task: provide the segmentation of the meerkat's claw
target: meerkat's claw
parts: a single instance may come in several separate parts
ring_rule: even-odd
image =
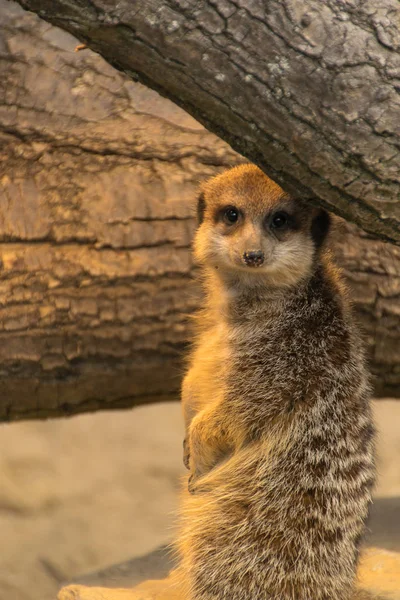
[[[196,485],[195,487],[197,477],[193,474],[191,474],[188,479],[188,490],[190,494],[195,494],[196,492]]]
[[[186,437],[183,441],[183,462],[185,467],[189,470],[190,468],[190,451],[189,444],[187,439]]]

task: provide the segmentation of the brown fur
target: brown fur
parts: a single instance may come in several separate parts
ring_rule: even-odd
[[[183,498],[180,535],[178,544],[188,600],[346,600],[352,596],[360,540],[364,531],[375,473],[373,453],[374,432],[369,405],[370,393],[363,349],[352,320],[344,285],[324,243],[328,215],[288,196],[255,166],[241,165],[206,183],[199,207],[201,222],[195,241],[195,255],[202,268],[206,297],[204,306],[197,316],[197,330],[182,395],[187,433],[187,463],[190,468],[190,492]],[[267,226],[275,211],[285,209],[293,218],[291,226],[279,232]],[[262,250],[266,260],[261,267],[247,267],[243,262],[244,252]],[[224,207],[230,205],[241,211],[241,219],[232,226],[224,222]]]

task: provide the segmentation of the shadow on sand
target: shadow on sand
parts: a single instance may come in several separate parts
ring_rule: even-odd
[[[376,498],[372,507],[370,518],[368,525],[369,531],[365,541],[366,545],[384,548],[388,550],[400,552],[400,497],[389,497],[385,498]]]

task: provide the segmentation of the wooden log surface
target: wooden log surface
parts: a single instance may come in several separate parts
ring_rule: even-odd
[[[193,271],[189,244],[195,227],[193,205],[200,181],[244,159],[181,109],[112,68],[98,55],[89,50],[74,52],[78,40],[5,0],[0,2],[0,420],[57,416],[98,409],[126,407],[147,402],[176,398],[182,371],[182,359],[188,334],[188,316],[199,303],[199,292],[192,283]],[[336,251],[348,279],[359,317],[367,335],[377,395],[400,396],[400,247],[375,240],[352,225],[342,224],[337,234]]]
[[[399,118],[400,44],[400,8],[398,0],[315,0],[145,0],[111,2],[107,0],[19,0],[21,5],[73,34],[107,59],[113,65],[177,103],[239,152],[257,164],[286,189],[323,204],[336,213],[384,239],[400,244],[400,122]]]

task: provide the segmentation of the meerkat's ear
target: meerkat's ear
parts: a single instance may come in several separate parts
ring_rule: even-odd
[[[200,226],[204,219],[204,214],[206,206],[204,194],[205,193],[201,192],[198,198],[197,205],[197,216],[198,226],[199,224]]]
[[[323,209],[319,209],[314,217],[312,221],[311,228],[311,234],[316,248],[320,248],[324,241],[330,229],[331,222],[331,218],[328,212]]]

